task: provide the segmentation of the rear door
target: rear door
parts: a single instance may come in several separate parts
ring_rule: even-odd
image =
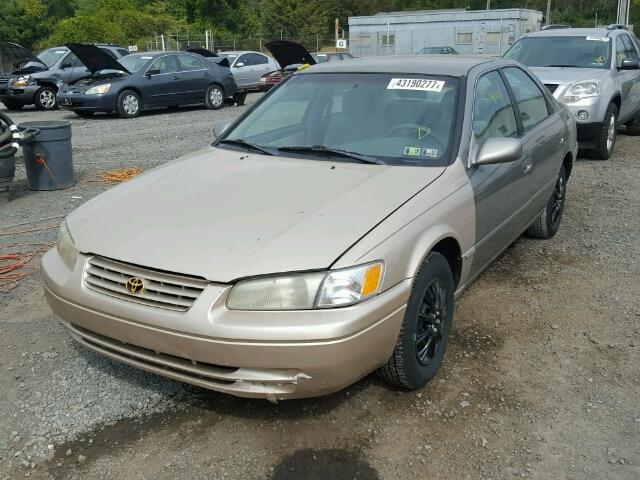
[[[254,81],[256,85],[260,83],[260,78],[264,75],[271,72],[273,70],[268,57],[264,55],[256,53],[250,55],[252,55],[254,66],[253,66],[255,74],[254,77]]]
[[[143,85],[143,95],[145,102],[148,106],[166,106],[174,104],[180,92],[180,88],[178,70],[178,64],[176,55],[172,54],[159,56],[148,68],[145,75]],[[151,71],[155,71],[153,74],[149,75]]]
[[[477,273],[497,255],[522,232],[525,226],[518,216],[526,202],[527,195],[523,189],[523,158],[507,163],[473,166],[469,171],[476,209],[476,242],[472,273]],[[475,157],[486,140],[496,137],[518,138],[521,132],[517,120],[516,111],[508,91],[498,70],[494,70],[481,75],[475,83],[471,147],[471,157]]]
[[[553,108],[536,82],[522,69],[515,67],[508,67],[503,70],[504,76],[513,94],[517,114],[521,120],[523,147],[525,158],[521,168],[524,178],[522,185],[522,191],[526,196],[527,204],[524,213],[525,221],[534,219],[546,204],[550,196],[566,151],[566,135],[565,126],[558,112]]]
[[[182,104],[189,103],[203,103],[205,96],[205,92],[211,80],[211,75],[209,69],[205,66],[204,61],[194,55],[188,54],[177,54],[179,65],[178,81],[180,90],[179,97]]]

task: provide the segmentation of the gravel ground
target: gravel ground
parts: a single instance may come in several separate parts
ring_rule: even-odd
[[[640,479],[640,300],[638,282],[640,275],[640,179],[637,155],[640,139],[621,135],[611,162],[578,161],[570,182],[562,229],[552,241],[517,240],[457,303],[454,330],[445,364],[436,379],[419,392],[396,392],[371,376],[330,397],[272,405],[263,401],[247,401],[195,388],[122,366],[76,346],[55,321],[45,301],[37,274],[25,279],[16,288],[0,297],[0,408],[4,420],[0,426],[0,479],[17,477],[92,479],[116,478],[337,479],[453,478]],[[21,167],[10,203],[0,206],[2,226],[66,213],[110,186],[86,181],[100,171],[128,166],[146,169],[208,144],[215,120],[235,117],[245,109],[231,107],[214,112],[198,108],[148,114],[132,121],[108,117],[84,120],[63,112],[46,113],[27,111],[12,115],[18,122],[39,119],[70,119],[73,123],[75,164],[79,182],[70,189],[54,192],[27,191]],[[54,242],[55,229],[0,237],[0,243]],[[57,218],[40,225],[58,224]]]

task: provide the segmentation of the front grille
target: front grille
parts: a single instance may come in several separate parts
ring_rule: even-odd
[[[85,263],[84,282],[87,287],[98,292],[124,300],[149,306],[181,312],[187,311],[200,295],[208,283],[203,279],[171,274],[128,264],[101,257],[92,256]],[[143,281],[143,290],[133,295],[127,288],[127,280],[136,277]]]
[[[558,84],[545,84],[545,87],[553,94],[555,91],[559,86]]]

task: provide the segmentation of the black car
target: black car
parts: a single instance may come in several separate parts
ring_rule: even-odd
[[[44,50],[36,57],[32,57],[20,63],[19,68],[13,71],[4,89],[0,93],[0,100],[8,109],[17,110],[28,105],[34,105],[41,110],[52,110],[58,107],[56,96],[61,83],[74,81],[89,76],[90,73],[85,64],[72,52],[65,46],[61,46]],[[115,59],[129,54],[127,50],[117,45],[105,44],[97,44],[93,47],[100,50],[105,54]]]
[[[91,76],[77,81],[62,85],[58,95],[58,101],[61,108],[71,110],[81,116],[90,116],[97,112],[115,112],[124,119],[138,116],[142,110],[163,107],[173,107],[183,105],[205,104],[209,109],[218,109],[223,107],[226,99],[233,98],[236,91],[236,85],[229,68],[218,64],[219,57],[206,58],[198,54],[187,52],[153,52],[132,54],[116,60],[92,45],[78,44],[66,44],[78,56],[91,72]]]
[[[10,42],[0,42],[0,97],[7,95],[9,81],[14,71],[19,69],[28,62],[38,61],[37,59],[30,51],[18,44]]]

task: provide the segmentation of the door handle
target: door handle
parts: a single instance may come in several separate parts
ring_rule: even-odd
[[[524,160],[522,164],[522,171],[524,175],[529,174],[532,170],[533,167],[532,162],[530,158],[528,158]]]
[[[204,76],[210,76],[210,73],[205,71],[204,74]]]
[[[181,77],[177,75],[174,75],[173,79],[176,80],[182,79],[181,78]]]

